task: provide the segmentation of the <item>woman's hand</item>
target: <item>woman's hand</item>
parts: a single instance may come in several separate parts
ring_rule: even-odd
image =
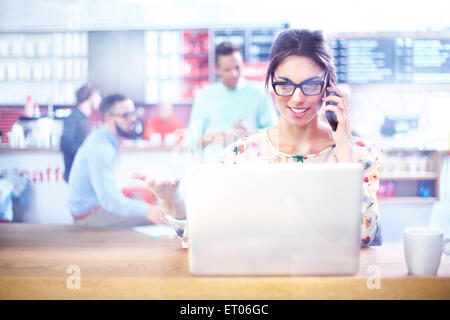
[[[202,137],[199,138],[198,143],[198,147],[202,147],[204,148],[211,144],[217,144],[223,146],[227,145],[226,144],[226,133],[223,131],[217,131],[213,132],[209,132],[205,133]]]
[[[131,175],[132,178],[138,179],[146,183],[147,185],[157,198],[163,207],[165,213],[171,215],[177,219],[186,219],[186,213],[184,201],[180,195],[179,190],[180,180],[177,178],[161,178],[157,177],[153,174],[141,172],[133,172]],[[158,213],[154,209],[154,215],[159,219]]]
[[[351,130],[350,107],[347,94],[341,90],[335,87],[327,87],[326,90],[331,93],[332,91],[336,94],[321,98],[326,104],[323,109],[325,111],[329,110],[335,113],[337,118],[338,124],[336,131],[332,131],[332,137],[336,145],[336,154],[338,158],[338,162],[353,162],[351,143]],[[327,105],[328,102],[333,102],[337,104],[336,106],[331,104]]]
[[[351,136],[351,131],[350,108],[347,94],[341,90],[335,87],[327,87],[326,89],[329,93],[333,92],[337,95],[330,95],[321,99],[327,104],[323,107],[324,111],[328,110],[335,113],[338,121],[338,125],[336,131],[332,131],[332,137],[337,146],[341,143],[346,143],[350,140]],[[336,106],[332,105],[326,105],[330,102],[333,102],[337,104]]]

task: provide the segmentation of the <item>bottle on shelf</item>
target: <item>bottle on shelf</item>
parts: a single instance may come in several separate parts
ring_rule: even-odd
[[[34,110],[33,117],[36,118],[40,118],[41,116],[39,104],[35,104],[34,106]]]
[[[34,115],[34,102],[33,97],[30,93],[27,97],[26,102],[24,107],[23,116],[30,118],[32,118]]]
[[[418,194],[419,197],[427,197],[425,198],[431,197],[431,189],[430,182],[428,181],[421,181],[420,184]]]

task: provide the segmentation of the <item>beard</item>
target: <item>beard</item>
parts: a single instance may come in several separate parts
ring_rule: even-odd
[[[132,139],[132,140],[137,138],[138,136],[138,134],[136,132],[134,126],[132,130],[128,131],[126,131],[122,129],[115,123],[116,130],[119,136],[120,136],[127,139]]]

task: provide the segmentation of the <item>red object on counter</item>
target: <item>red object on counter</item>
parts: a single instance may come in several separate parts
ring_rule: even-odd
[[[124,187],[122,191],[123,195],[129,198],[135,199],[137,200],[141,200],[151,205],[155,204],[156,198],[152,191],[147,187],[137,186],[132,186],[128,187]]]
[[[143,139],[149,140],[153,133],[157,133],[161,134],[162,141],[164,141],[165,135],[169,133],[172,133],[178,129],[184,128],[183,124],[177,115],[173,113],[168,120],[165,122],[159,117],[151,119],[146,122],[143,134]]]

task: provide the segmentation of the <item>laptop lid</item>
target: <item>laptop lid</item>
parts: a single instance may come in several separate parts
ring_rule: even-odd
[[[260,164],[254,165],[245,164],[241,165],[202,165],[192,166],[187,169],[186,182],[186,205],[189,230],[189,258],[190,270],[193,274],[204,275],[324,275],[355,274],[359,268],[363,170],[360,164]]]

